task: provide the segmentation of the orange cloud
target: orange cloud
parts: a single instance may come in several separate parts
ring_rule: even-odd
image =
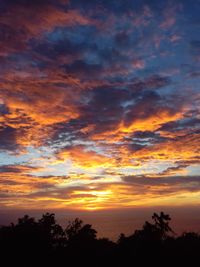
[[[111,165],[114,163],[115,159],[107,157],[94,151],[88,151],[82,146],[74,146],[74,147],[63,149],[58,155],[58,159],[60,160],[64,160],[68,159],[72,161],[75,165],[76,166],[84,168],[93,168],[113,166]]]
[[[122,123],[120,127],[120,131],[126,133],[137,131],[155,131],[163,124],[168,122],[175,121],[183,117],[183,113],[181,112],[175,113],[177,114],[172,114],[171,111],[163,108],[164,109],[158,110],[156,114],[150,114],[147,118],[141,119],[140,118],[133,121],[133,122],[126,126],[122,121]],[[141,114],[137,114],[139,118],[140,115]]]

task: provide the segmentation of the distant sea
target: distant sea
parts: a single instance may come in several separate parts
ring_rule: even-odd
[[[88,211],[56,210],[57,211],[48,210],[42,211],[34,210],[30,211],[24,210],[0,210],[0,225],[7,225],[11,222],[17,223],[17,218],[21,217],[26,214],[35,217],[36,219],[40,218],[43,213],[47,212],[51,212],[56,214],[56,218],[58,223],[65,227],[69,221],[74,219],[77,217],[81,219],[85,223],[92,224],[93,228],[97,230],[98,234],[98,237],[106,237],[114,241],[118,239],[120,233],[124,233],[125,235],[129,235],[133,233],[136,229],[141,229],[143,224],[146,220],[151,221],[151,217],[154,212],[158,212],[163,211],[171,216],[172,220],[171,222],[171,226],[176,233],[179,234],[183,232],[188,231],[200,232],[200,207],[188,207],[161,207],[141,208],[114,210]]]

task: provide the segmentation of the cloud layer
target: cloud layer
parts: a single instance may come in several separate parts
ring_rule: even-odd
[[[47,0],[43,1],[7,0],[0,3],[0,191],[0,203],[3,208],[67,207],[81,209],[114,208],[127,206],[165,204],[197,204],[200,194],[199,186],[200,148],[200,107],[199,70],[200,59],[199,20],[199,8],[198,1],[150,1],[117,1]]]

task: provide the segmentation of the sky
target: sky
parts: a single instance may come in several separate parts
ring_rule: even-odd
[[[143,0],[34,0],[0,0],[0,206],[2,210],[17,209],[54,209],[93,210],[159,206],[194,206],[200,204],[200,67],[200,0],[185,1]]]

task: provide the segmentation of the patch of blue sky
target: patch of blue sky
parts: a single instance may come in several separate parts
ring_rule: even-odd
[[[32,166],[37,166],[41,165],[42,159],[46,159],[51,158],[53,157],[53,153],[54,151],[50,148],[41,147],[39,148],[27,147],[26,150],[21,153],[17,154],[6,152],[1,152],[0,155],[0,164],[1,166],[6,165],[13,165],[18,164]]]
[[[0,155],[0,165],[6,165],[23,164],[30,163],[30,162],[33,158],[37,158],[41,156],[41,154],[39,150],[31,148],[32,147],[27,147],[26,151],[22,153],[17,154],[6,152],[1,152]]]
[[[31,156],[27,157],[27,155],[19,155],[19,156],[17,155],[5,152],[1,152],[0,155],[0,166],[6,165],[10,165],[21,164],[25,162],[26,162],[31,159]]]
[[[187,167],[186,169],[188,176],[199,176],[200,170],[200,165],[198,164],[196,165],[192,165]]]
[[[39,171],[34,171],[30,174],[40,177],[49,176],[68,176],[69,173],[72,167],[72,164],[70,160],[67,160],[62,163],[48,164],[47,165],[44,169],[45,170]]]

